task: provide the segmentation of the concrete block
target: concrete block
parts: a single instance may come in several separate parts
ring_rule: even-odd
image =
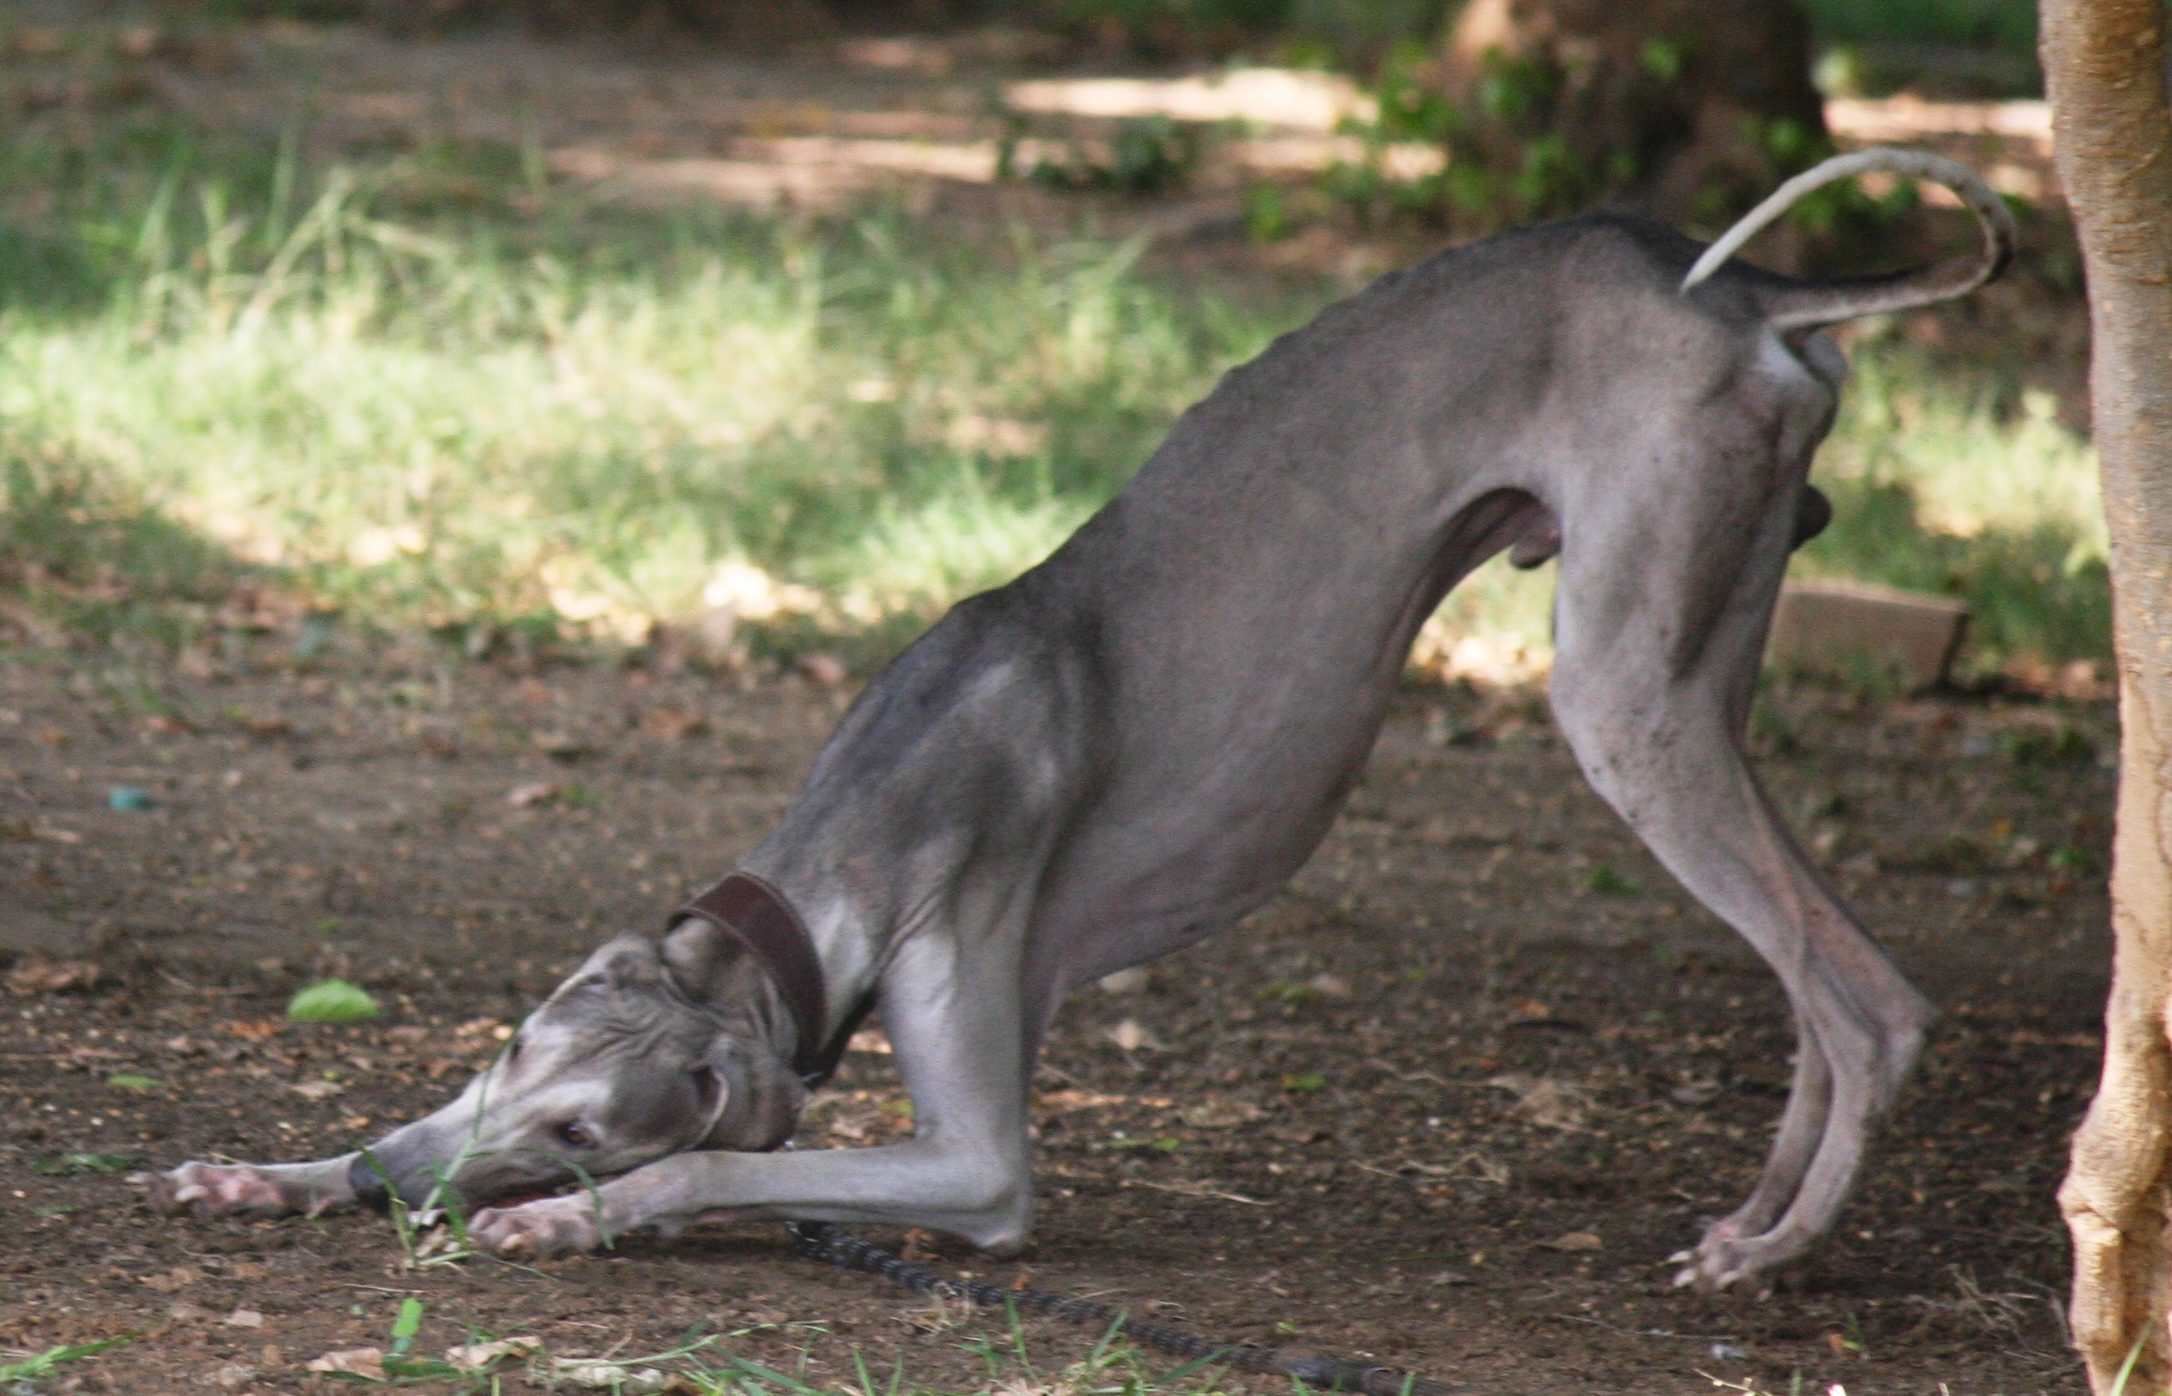
[[[1790,582],[1783,585],[1766,652],[1766,662],[1782,667],[1846,677],[1871,669],[1892,672],[1911,690],[1929,688],[1942,680],[1963,638],[1969,614],[1967,604],[1953,598],[1849,581]]]

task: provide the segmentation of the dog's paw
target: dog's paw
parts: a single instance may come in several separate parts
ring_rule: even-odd
[[[569,1196],[544,1199],[509,1208],[480,1210],[469,1219],[467,1232],[473,1246],[506,1259],[529,1259],[565,1253],[591,1251],[604,1243],[603,1230],[595,1199],[586,1192]]]
[[[317,1196],[313,1190],[270,1169],[249,1165],[212,1165],[193,1161],[153,1178],[153,1195],[172,1211],[192,1208],[206,1214],[252,1213],[273,1214],[299,1211],[318,1212],[336,1199]]]
[[[1767,1272],[1804,1250],[1802,1243],[1790,1244],[1790,1237],[1777,1231],[1745,1236],[1739,1222],[1732,1218],[1711,1225],[1694,1251],[1678,1252],[1669,1260],[1688,1263],[1672,1278],[1675,1288],[1692,1287],[1703,1293],[1716,1293],[1747,1281],[1756,1282]]]

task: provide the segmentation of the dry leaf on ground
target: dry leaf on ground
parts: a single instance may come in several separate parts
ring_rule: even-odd
[[[1587,1231],[1572,1231],[1552,1240],[1534,1243],[1540,1247],[1565,1252],[1590,1252],[1602,1249],[1603,1243],[1598,1234]]]
[[[102,968],[93,962],[82,960],[56,960],[43,950],[32,950],[7,973],[5,983],[10,992],[21,995],[93,988],[104,976]]]
[[[305,1369],[312,1372],[349,1374],[380,1382],[385,1378],[382,1349],[374,1348],[359,1348],[328,1352],[305,1364]]]
[[[1592,1104],[1588,1090],[1582,1086],[1550,1078],[1536,1078],[1515,1073],[1490,1078],[1487,1085],[1512,1092],[1519,1097],[1515,1112],[1530,1122],[1543,1128],[1573,1131],[1583,1129]]]
[[[1210,1099],[1181,1111],[1179,1117],[1185,1125],[1201,1129],[1225,1129],[1255,1122],[1265,1116],[1266,1111],[1254,1102],[1238,1099]]]
[[[525,1358],[542,1350],[543,1344],[539,1338],[532,1336],[517,1336],[492,1341],[458,1346],[447,1350],[446,1359],[449,1364],[464,1371],[472,1371],[485,1367],[502,1358]]]
[[[1166,1044],[1147,1028],[1133,1019],[1126,1018],[1105,1031],[1106,1039],[1126,1052],[1138,1050],[1161,1051],[1167,1050]]]

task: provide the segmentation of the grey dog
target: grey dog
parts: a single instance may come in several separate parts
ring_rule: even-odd
[[[456,1102],[350,1156],[296,1165],[184,1165],[163,1177],[168,1198],[214,1210],[322,1209],[396,1191],[413,1204],[447,1183],[472,1203],[550,1192],[584,1173],[611,1182],[472,1215],[470,1237],[503,1256],[585,1249],[637,1227],[671,1233],[701,1218],[775,1218],[935,1227],[996,1251],[1022,1245],[1032,1222],[1027,1095],[1039,1043],[1061,999],[1076,986],[1179,948],[1261,905],[1304,863],[1338,812],[1373,744],[1416,631],[1452,586],[1504,547],[1526,565],[1559,554],[1551,705],[1587,777],[1686,888],[1755,945],[1786,986],[1800,1041],[1792,1091],[1760,1182],[1687,1253],[1679,1282],[1725,1286],[1801,1255],[1832,1223],[1860,1166],[1869,1128],[1893,1100],[1932,1015],[1803,854],[1746,765],[1741,740],[1786,558],[1830,513],[1806,479],[1847,368],[1820,326],[1951,298],[1995,277],[2012,253],[2014,229],[2000,200],[1963,167],[1916,153],[1876,149],[1799,175],[1710,249],[1650,221],[1602,213],[1511,231],[1387,276],[1227,375],[1115,498],[1047,560],[1005,587],[960,603],[868,687],[844,718],[779,828],[661,939],[612,939],[561,986]],[[1814,185],[1875,168],[1945,184],[1978,215],[1983,253],[1882,277],[1808,283],[1728,260],[1741,243]],[[877,994],[915,1114],[909,1141],[862,1149],[777,1151],[857,1014]]]

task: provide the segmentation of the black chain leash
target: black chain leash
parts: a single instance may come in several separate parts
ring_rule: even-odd
[[[914,1293],[961,1299],[982,1307],[1009,1308],[1116,1328],[1130,1339],[1174,1354],[1248,1371],[1294,1377],[1316,1390],[1361,1393],[1365,1396],[1450,1396],[1458,1387],[1350,1359],[1296,1355],[1247,1343],[1219,1344],[1179,1329],[1132,1319],[1126,1310],[1101,1302],[1029,1289],[1012,1289],[930,1273],[827,1222],[791,1222],[787,1224],[799,1254],[818,1263],[870,1272]]]

